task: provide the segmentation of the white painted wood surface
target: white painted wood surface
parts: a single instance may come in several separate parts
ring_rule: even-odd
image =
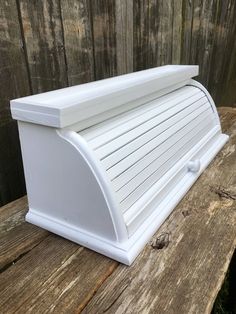
[[[144,71],[19,99],[11,101],[12,114],[18,121],[29,202],[29,210],[26,220],[126,264],[130,265],[146,243],[229,138],[222,134],[217,112],[213,100],[205,89],[191,78],[198,73],[198,66],[165,66]]]

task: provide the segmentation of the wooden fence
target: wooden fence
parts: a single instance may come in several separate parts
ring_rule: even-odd
[[[18,97],[91,81],[165,64],[200,64],[199,80],[207,87],[218,105],[233,105],[236,101],[236,0],[230,0],[45,0],[0,0],[0,150],[0,204],[4,204],[24,194],[25,190],[21,157],[16,123],[11,119],[9,107],[9,100]]]

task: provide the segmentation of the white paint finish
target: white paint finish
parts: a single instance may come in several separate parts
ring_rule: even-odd
[[[18,118],[19,129],[30,209],[26,217],[28,221],[124,263],[130,265],[139,252],[227,140],[228,136],[222,135],[218,116],[213,100],[202,86],[190,78],[198,72],[197,66],[167,66],[65,89],[28,97],[13,101],[11,105],[13,116]]]
[[[41,214],[47,215],[51,219],[55,218],[62,223],[66,223],[71,225],[79,227],[90,233],[95,233],[98,237],[109,238],[114,241],[127,239],[127,233],[125,227],[120,222],[118,217],[123,220],[118,210],[114,210],[116,206],[112,192],[100,167],[97,167],[96,162],[88,158],[89,152],[86,145],[77,133],[72,134],[67,131],[63,132],[53,128],[22,122],[18,122],[25,174],[28,198],[29,200],[29,208]],[[90,219],[99,208],[99,216],[95,219]],[[76,141],[72,139],[74,134],[76,135]]]
[[[170,65],[141,71],[99,81],[93,82],[49,92],[17,99],[11,101],[11,110],[13,118],[24,121],[62,128],[87,119],[111,109],[125,104],[129,102],[185,81],[197,75],[198,75],[198,66],[187,66]]]

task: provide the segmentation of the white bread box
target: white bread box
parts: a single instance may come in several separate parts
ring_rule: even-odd
[[[198,75],[198,66],[171,65],[151,69],[36,95],[10,101],[12,116],[18,123],[29,204],[29,209],[25,220],[128,265],[132,263],[145,245],[229,138],[222,133],[218,115],[213,101],[206,89],[191,78]]]

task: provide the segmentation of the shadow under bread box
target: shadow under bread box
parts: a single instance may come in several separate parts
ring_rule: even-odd
[[[212,98],[201,84],[191,79],[198,74],[198,66],[179,66],[171,65],[151,69],[72,87],[22,98],[11,101],[11,113],[18,123],[29,204],[29,210],[26,216],[27,221],[46,229],[128,265],[130,265],[160,226],[228,139],[227,135],[222,134],[218,115]]]

